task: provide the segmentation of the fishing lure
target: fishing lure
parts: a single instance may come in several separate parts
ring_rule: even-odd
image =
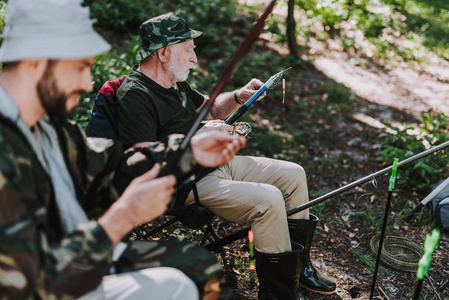
[[[253,243],[254,235],[251,229],[248,231],[248,235],[250,254],[250,263],[249,267],[250,275],[250,285],[253,286],[255,280],[254,277],[255,266],[254,255],[254,248]]]
[[[285,84],[286,86],[285,82],[285,78],[282,79],[283,93],[283,97],[282,102],[284,105],[285,99]]]
[[[225,122],[226,124],[231,125],[246,112],[251,105],[268,89],[273,87],[279,83],[283,76],[284,72],[290,69],[290,68],[283,70],[274,75],[270,77],[260,89],[249,99],[234,112]]]

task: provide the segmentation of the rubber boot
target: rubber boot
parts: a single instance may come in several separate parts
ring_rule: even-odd
[[[291,241],[297,243],[304,245],[304,251],[301,253],[302,257],[302,266],[300,272],[299,284],[305,288],[312,292],[323,294],[331,294],[335,292],[336,288],[336,283],[324,274],[314,268],[310,260],[310,250],[312,241],[317,224],[319,220],[315,215],[309,214],[309,220],[303,219],[288,219],[288,223]]]
[[[304,299],[299,289],[298,274],[301,267],[300,255],[303,250],[303,246],[292,242],[292,251],[280,253],[272,254],[261,253],[256,250],[256,269],[259,282],[259,290],[258,299],[261,300],[305,300]]]

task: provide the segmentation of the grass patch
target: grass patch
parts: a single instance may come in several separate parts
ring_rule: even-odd
[[[376,259],[369,254],[363,249],[359,248],[352,248],[351,251],[355,258],[358,262],[366,267],[372,272],[374,272],[375,267],[376,263]],[[383,276],[387,273],[384,267],[380,266],[379,265],[378,274],[379,276]]]
[[[369,230],[379,231],[381,229],[383,218],[383,214],[378,212],[379,211],[374,210],[371,204],[367,203],[367,204],[360,208],[359,211],[354,212],[354,216],[362,222],[359,223],[364,225],[364,229]]]
[[[252,140],[253,143],[257,144],[257,148],[260,153],[266,156],[270,156],[271,157],[278,153],[280,153],[284,147],[284,140],[278,133],[269,131],[269,129],[263,128],[258,128],[256,132],[253,132],[253,136]]]

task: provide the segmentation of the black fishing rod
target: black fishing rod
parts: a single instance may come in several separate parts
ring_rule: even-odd
[[[395,158],[392,168],[392,174],[390,178],[389,184],[389,188],[386,207],[385,210],[382,228],[378,246],[377,253],[376,261],[371,288],[370,297],[369,299],[372,300],[373,298],[377,277],[379,267],[381,259],[381,255],[383,247],[383,241],[384,241],[389,212],[396,176],[397,167],[399,159]]]
[[[347,185],[341,187],[333,191],[319,197],[293,209],[287,211],[287,215],[289,216],[311,207],[324,201],[334,197],[363,184],[374,179],[379,176],[391,171],[393,167],[391,166],[386,168],[362,178]],[[399,168],[415,161],[449,146],[449,141],[448,141],[439,145],[417,154],[398,163],[397,167]]]

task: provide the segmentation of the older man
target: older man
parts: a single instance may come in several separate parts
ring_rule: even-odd
[[[120,176],[134,171],[128,163],[138,158],[139,151],[132,150],[123,156],[122,145],[103,139],[86,139],[77,126],[66,119],[71,116],[81,94],[92,89],[90,67],[93,62],[93,56],[109,49],[109,45],[93,30],[88,9],[75,0],[10,0],[7,5],[6,22],[0,56],[3,68],[0,78],[0,228],[0,298],[5,299],[86,299],[197,299],[200,295],[212,300],[220,297],[220,282],[223,274],[213,255],[197,245],[175,242],[138,242],[125,244],[120,242],[135,226],[158,217],[164,212],[173,192],[176,180],[172,175],[156,179],[161,167],[156,163],[151,170],[133,180],[120,197],[119,186],[128,179]],[[195,135],[191,142],[194,159],[206,166],[218,166],[229,161],[245,141],[225,134]],[[98,221],[92,221],[87,212],[102,213]]]
[[[319,272],[312,266],[309,256],[310,245],[318,220],[315,216],[309,215],[307,209],[288,218],[285,211],[308,202],[308,194],[306,176],[302,167],[293,163],[260,157],[236,156],[230,163],[215,170],[203,178],[198,183],[199,194],[202,204],[224,219],[239,222],[250,222],[254,233],[254,243],[257,250],[257,272],[260,284],[259,299],[294,299],[302,298],[297,288],[298,282],[310,290],[321,293],[333,293],[336,287],[334,282]],[[118,132],[120,141],[128,145],[144,145],[149,142],[165,139],[170,134],[188,132],[195,118],[197,111],[208,97],[199,93],[186,82],[191,68],[197,63],[194,40],[203,33],[190,29],[184,19],[173,13],[168,13],[148,20],[140,26],[141,49],[137,57],[141,63],[134,67],[121,85],[117,92],[118,106]],[[226,118],[255,93],[263,85],[259,80],[254,79],[241,89],[219,95],[211,109],[208,119],[221,119]],[[220,120],[214,120],[200,130],[219,130],[227,132],[233,129]],[[194,201],[191,192],[186,202]],[[302,262],[302,269],[297,269]]]

